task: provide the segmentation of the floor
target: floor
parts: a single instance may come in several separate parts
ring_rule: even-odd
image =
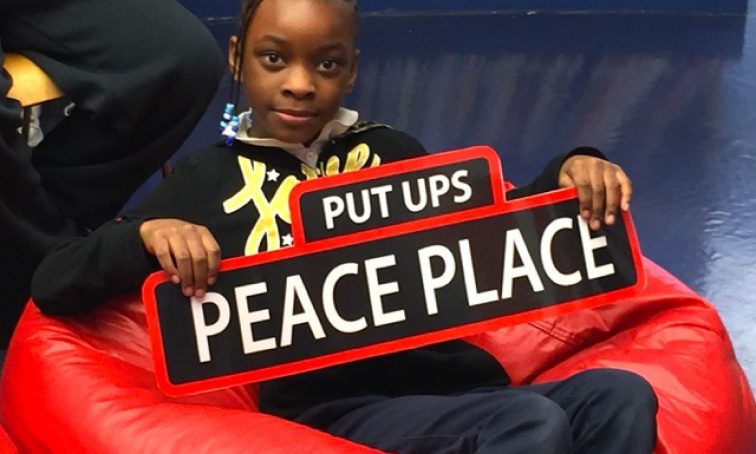
[[[363,18],[361,45],[363,55],[359,85],[347,103],[367,118],[389,123],[418,137],[429,150],[438,151],[476,144],[490,144],[501,154],[505,175],[518,184],[528,181],[553,154],[584,144],[596,146],[625,168],[634,181],[635,196],[632,210],[643,252],[718,306],[752,386],[756,386],[756,134],[756,14],[751,15],[621,14],[546,14],[504,15],[490,14],[386,16],[376,15]],[[202,146],[217,134],[217,123],[228,89],[227,80],[205,118],[181,150]],[[208,23],[223,47],[234,26],[225,20]]]

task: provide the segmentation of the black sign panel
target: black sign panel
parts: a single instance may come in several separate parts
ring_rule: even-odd
[[[491,184],[490,164],[486,159],[481,158],[438,166],[382,178],[379,185],[373,179],[304,193],[299,200],[305,241],[313,241],[420,219],[491,205],[496,201]]]

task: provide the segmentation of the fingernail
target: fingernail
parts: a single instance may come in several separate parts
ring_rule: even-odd
[[[582,217],[587,220],[589,218],[590,214],[590,210],[583,210],[581,214]]]
[[[591,221],[591,228],[594,230],[598,230],[600,227],[600,221],[595,219]]]
[[[185,286],[183,290],[184,295],[190,297],[192,296],[194,292],[192,287],[190,286]]]
[[[204,297],[205,295],[205,291],[202,289],[198,289],[195,294],[195,297],[200,299]]]
[[[174,275],[172,275],[170,279],[174,284],[178,284],[180,281],[178,276]]]
[[[208,279],[208,284],[211,285],[215,284],[216,280],[216,277],[211,277],[209,278]]]
[[[611,214],[606,217],[606,224],[610,225],[614,224],[615,220],[615,215],[613,214]]]

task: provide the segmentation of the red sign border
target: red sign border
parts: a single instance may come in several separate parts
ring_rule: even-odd
[[[144,282],[142,293],[158,387],[168,395],[178,397],[300,373],[361,359],[460,338],[508,325],[528,322],[594,307],[634,295],[646,282],[635,228],[629,212],[622,212],[637,278],[635,284],[625,288],[548,307],[390,341],[250,371],[179,384],[170,383],[159,323],[155,293],[157,286],[170,281],[168,275],[163,270],[151,274]],[[577,197],[576,188],[561,189],[511,201],[504,200],[503,181],[497,155],[489,147],[474,147],[390,164],[355,172],[301,183],[292,190],[291,201],[292,206],[298,202],[304,192],[375,179],[483,157],[492,165],[492,181],[495,203],[490,206],[476,208],[311,242],[303,242],[304,236],[298,209],[292,209],[292,233],[295,238],[295,246],[244,257],[237,257],[223,260],[220,265],[221,272],[352,246],[371,241],[455,224],[566,201]]]

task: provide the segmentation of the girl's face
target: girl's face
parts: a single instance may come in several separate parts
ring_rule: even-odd
[[[253,125],[250,134],[257,137],[268,137],[291,143],[308,143],[315,139],[326,123],[333,119],[341,105],[344,97],[353,87],[356,78],[359,53],[355,48],[355,25],[351,5],[339,0],[263,0],[255,11],[247,32],[241,74],[243,89],[253,112]],[[239,42],[232,36],[229,52],[229,58],[233,70],[235,49]]]

